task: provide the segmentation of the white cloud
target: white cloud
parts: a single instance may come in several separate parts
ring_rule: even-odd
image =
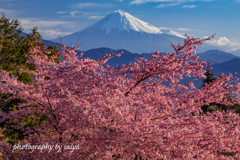
[[[229,46],[229,51],[235,51],[240,50],[240,42],[231,42]]]
[[[175,30],[180,31],[195,31],[195,30],[187,28],[178,28]]]
[[[5,16],[6,17],[12,17],[17,14],[16,11],[13,10],[0,8],[0,13],[1,17],[4,12]]]
[[[195,5],[183,5],[182,8],[195,8],[197,6]]]
[[[78,6],[77,7],[81,8],[86,7],[91,7],[98,6],[98,4],[96,3],[80,3],[76,5]]]
[[[22,26],[24,30],[23,32],[28,33],[32,31],[30,31],[33,27],[37,27],[38,29],[38,30],[43,38],[44,39],[53,39],[58,37],[59,36],[63,36],[71,34],[75,29],[76,27],[76,22],[66,21],[52,21],[40,20],[36,18],[20,18],[19,21],[21,22],[21,26]]]
[[[67,11],[58,11],[55,13],[62,14],[67,13]]]
[[[161,31],[163,29],[166,30],[181,31],[197,31],[192,29],[186,28],[179,28],[175,29],[177,28],[163,27],[158,27]]]
[[[181,4],[179,3],[172,3],[168,4],[161,4],[156,7],[157,8],[162,8],[175,6]]]
[[[165,30],[172,30],[172,28],[166,27],[158,27],[161,31],[162,29]]]
[[[87,18],[91,19],[100,19],[105,17],[103,16],[91,16]]]
[[[38,30],[43,38],[44,39],[54,39],[58,37],[59,35],[61,36],[65,36],[71,34],[75,32],[83,29],[90,25],[90,24],[86,22],[70,21],[63,21],[51,20],[47,20],[36,18],[21,18],[17,19],[19,20],[23,29],[24,29],[23,32],[28,33],[30,33],[32,28],[37,26]]]
[[[75,7],[80,8],[87,8],[98,7],[105,8],[109,8],[113,6],[112,4],[106,4],[92,3],[79,3],[75,5],[73,5],[73,8],[77,8]]]
[[[177,28],[163,27],[157,27],[161,30],[170,30],[175,32],[181,35],[182,36],[183,36],[187,33],[181,33],[184,32],[189,31],[187,32],[193,31],[197,31],[192,29],[186,28]]]
[[[225,46],[229,44],[230,42],[228,38],[224,37],[220,37],[220,38],[216,40],[216,39],[211,40],[213,41],[208,41],[208,43],[209,43],[216,46]]]
[[[77,10],[69,12],[65,11],[59,11],[55,13],[61,14],[65,14],[61,16],[63,17],[76,18],[84,17],[87,18],[95,18],[99,17],[104,18],[102,16],[98,16],[94,17],[93,14],[98,14],[96,13],[86,12],[80,11],[75,11]],[[93,15],[92,16],[92,17],[89,16]]]
[[[141,4],[153,2],[155,3],[158,2],[166,2],[179,3],[188,2],[203,1],[207,2],[210,1],[214,1],[212,0],[131,0],[133,1],[129,4]]]
[[[33,28],[34,26],[41,27],[54,27],[60,25],[67,25],[70,23],[67,21],[45,21],[34,19],[21,19],[20,17],[19,21],[20,19],[21,25],[25,28]]]
[[[76,15],[74,15],[80,11],[73,11],[69,13],[74,17],[76,17]]]
[[[207,41],[208,44],[212,45],[226,48],[227,51],[235,51],[240,49],[240,41],[237,40],[239,39],[234,39],[230,40],[226,37],[221,37],[218,39],[214,39],[210,41]]]
[[[236,3],[240,3],[240,0],[235,0]]]
[[[62,37],[73,33],[70,32],[60,32],[62,31],[55,29],[57,30],[48,29],[50,30],[46,29],[42,29],[44,30],[38,30],[42,36],[47,37],[49,39],[53,39],[60,36]]]
[[[71,13],[70,11],[70,16],[69,17],[75,18],[84,17],[88,17],[92,14],[94,13],[85,12],[77,11],[72,11]]]

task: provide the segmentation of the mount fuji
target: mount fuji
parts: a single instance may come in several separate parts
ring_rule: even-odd
[[[83,43],[80,47],[81,50],[88,50],[94,48],[108,47],[116,50],[119,49],[125,49],[131,52],[136,53],[153,52],[157,51],[164,52],[172,52],[173,50],[169,43],[171,42],[175,44],[183,42],[184,37],[177,33],[170,30],[162,30],[139,19],[133,16],[128,13],[121,10],[118,10],[109,14],[101,20],[89,27],[85,29],[67,36],[61,37],[63,43],[67,45],[67,46],[71,46],[75,44],[79,38]],[[59,42],[59,38],[51,40],[55,42]]]

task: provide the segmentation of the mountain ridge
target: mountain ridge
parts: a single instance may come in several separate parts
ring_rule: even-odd
[[[196,54],[200,56],[199,59],[199,61],[206,61],[206,62],[214,64],[215,63],[221,63],[227,61],[228,61],[235,58],[239,58],[238,56],[234,55],[231,53],[229,53],[218,50],[214,49],[216,50],[208,50],[202,53]]]
[[[230,53],[223,52],[218,50],[210,50],[203,53],[199,53],[199,61],[203,61],[204,60],[209,63],[215,62],[216,63],[212,65],[213,69],[211,69],[211,72],[213,72],[216,78],[218,76],[223,72],[225,73],[223,74],[233,73],[237,70],[238,74],[233,76],[235,76],[239,77],[240,73],[240,61],[239,57],[234,55]],[[120,57],[114,57],[107,61],[106,65],[107,64],[114,67],[117,65],[121,67],[122,63],[127,64],[130,62],[134,62],[135,61],[135,57],[138,58],[142,57],[148,59],[149,61],[150,57],[151,59],[152,53],[131,53],[130,51],[123,49],[116,50],[109,48],[103,47],[101,48],[95,48],[85,51],[76,50],[76,53],[79,54],[82,52],[84,53],[82,57],[80,57],[80,59],[84,58],[99,59],[106,55],[107,53],[114,54],[123,51],[123,52]],[[44,43],[46,48],[50,43],[52,46],[57,45],[59,49],[60,47],[61,46],[57,43],[42,39],[41,41]],[[202,85],[202,79],[197,79],[194,83],[197,88],[200,88]],[[191,78],[187,78],[180,81],[183,83],[187,84],[189,80],[193,79]],[[223,56],[224,58],[223,57],[224,62],[222,62],[222,59],[216,59],[216,57],[214,61],[214,57]],[[27,34],[23,32],[21,35],[26,36]],[[213,59],[209,59],[209,57],[213,58]],[[207,58],[205,57],[203,56],[207,56]],[[62,56],[61,59],[63,58]]]

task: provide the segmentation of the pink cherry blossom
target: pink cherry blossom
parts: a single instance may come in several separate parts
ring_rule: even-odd
[[[173,46],[174,50],[173,54],[166,54],[160,57],[159,52],[154,53],[150,61],[143,58],[136,59],[136,63],[125,64],[120,67],[102,66],[112,57],[119,56],[123,52],[112,55],[108,54],[100,60],[84,59],[78,59],[74,51],[78,48],[66,49],[66,45],[62,45],[63,51],[57,55],[63,55],[65,59],[58,63],[44,56],[39,48],[34,49],[29,62],[36,65],[36,71],[25,71],[33,74],[32,84],[25,84],[18,81],[17,77],[11,76],[6,72],[1,72],[0,76],[1,80],[0,91],[4,93],[13,94],[12,98],[23,98],[25,102],[17,105],[18,110],[10,113],[0,112],[0,122],[13,119],[17,119],[20,123],[11,127],[23,130],[29,136],[24,140],[13,145],[0,141],[0,149],[3,154],[3,159],[133,159],[240,159],[240,130],[240,117],[231,111],[224,112],[202,113],[200,107],[213,102],[225,104],[232,104],[223,99],[226,95],[230,95],[236,104],[239,100],[239,83],[231,84],[238,79],[233,79],[231,75],[223,75],[200,89],[195,88],[193,81],[186,85],[179,83],[182,76],[188,74],[197,78],[204,77],[204,68],[208,63],[198,61],[198,57],[193,50],[207,40],[211,40],[212,37],[202,40],[186,36],[183,45]],[[31,115],[34,110],[38,115],[47,114],[45,125],[23,128],[25,116],[31,116],[35,122],[39,117]],[[57,147],[50,151],[46,149],[32,151],[27,149],[13,150],[13,146],[19,145],[41,145],[48,144]],[[59,146],[79,146],[74,150],[67,150]],[[170,87],[163,86],[163,82],[170,82]],[[37,105],[37,108],[24,106]]]

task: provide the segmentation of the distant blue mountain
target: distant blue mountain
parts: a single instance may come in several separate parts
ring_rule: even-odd
[[[210,50],[203,53],[199,53],[199,61],[204,61],[210,63],[212,63],[212,69],[210,71],[214,73],[215,77],[218,77],[222,73],[227,74],[237,72],[238,74],[233,76],[238,77],[240,77],[240,58],[230,53],[223,52],[218,50]],[[89,58],[97,60],[105,56],[109,53],[109,54],[113,54],[118,53],[122,51],[121,57],[115,57],[110,59],[105,63],[107,64],[114,67],[117,65],[120,66],[124,63],[125,64],[136,61],[135,58],[139,58],[142,57],[147,59],[151,59],[152,55],[152,53],[144,53],[140,54],[136,53],[132,53],[127,50],[124,49],[116,50],[108,48],[94,48],[96,49],[92,49],[85,51],[76,50],[77,55],[81,53],[82,52],[84,53],[82,57],[80,57],[80,59],[85,58]],[[45,43],[46,47],[50,44],[53,46],[57,45],[59,50],[60,49],[61,49],[59,43],[57,43],[47,40],[42,39],[42,42]],[[198,89],[202,86],[203,79],[199,79],[193,82]],[[180,82],[183,83],[187,84],[190,79],[193,79],[191,78],[186,78]],[[23,33],[23,36],[28,35],[25,33]],[[164,53],[160,53],[161,56]]]
[[[120,57],[114,57],[108,60],[106,63],[107,64],[114,67],[117,65],[120,66],[122,66],[122,64],[129,64],[127,63],[136,61],[135,58],[139,58],[141,57],[145,58],[149,60],[151,58],[152,54],[146,53],[141,54],[133,53],[132,53],[128,51],[123,49],[119,50],[115,50],[108,48],[96,48],[98,49],[93,49],[86,51],[82,52],[84,53],[82,57],[79,59],[86,58],[90,58],[96,60],[101,58],[105,56],[109,53],[110,54],[120,53],[122,50],[123,52]],[[80,52],[81,51],[77,51],[79,55]]]
[[[199,61],[203,61],[214,64],[215,63],[221,63],[225,61],[228,61],[235,58],[238,58],[238,56],[236,56],[230,53],[222,52],[224,51],[214,50],[209,50],[203,53],[201,53],[197,54],[201,57],[199,57]]]
[[[121,51],[124,51],[121,57],[116,57],[111,59],[106,63],[109,65],[115,66],[115,64],[120,65],[123,63],[128,64],[126,63],[132,62],[134,61],[134,57],[140,58],[138,57],[143,57],[147,59],[150,59],[152,55],[152,53],[131,53],[130,51],[123,49],[115,50],[110,48],[102,47],[103,48],[98,48],[92,49],[85,51],[76,51],[77,53],[84,52],[83,58],[87,58],[98,59],[104,56],[108,53],[112,54],[117,53]],[[232,54],[217,50],[209,50],[203,53],[196,54],[200,56],[199,61],[203,61],[214,64],[217,63],[221,63],[225,61],[228,61],[235,58],[237,58],[239,57]],[[58,43],[48,40],[42,39],[41,41],[46,44],[45,45],[46,47],[50,44],[53,46],[57,45],[59,50],[61,50],[60,43]],[[21,34],[22,36],[26,36],[28,34],[23,32]],[[71,47],[66,47],[69,48]]]
[[[226,75],[230,73],[234,75],[232,76],[235,77],[240,78],[240,58],[234,58],[236,59],[231,59],[231,60],[220,63],[218,63],[211,65],[212,69],[209,71],[213,73],[215,78],[216,78],[222,74],[220,73],[224,73],[224,75]],[[200,88],[202,86],[203,82],[203,78],[202,78],[194,81],[195,87]],[[186,78],[180,81],[183,82],[181,83],[187,84],[189,80],[194,79],[190,77],[191,78]],[[237,72],[237,74],[234,73]],[[238,81],[239,83],[240,81],[240,80]]]
[[[109,60],[109,62],[107,62],[107,64],[112,65],[118,64],[119,65],[123,63],[127,64],[128,63],[134,61],[134,57],[138,57],[136,58],[142,57],[147,59],[151,59],[152,53],[142,53],[140,54],[136,53],[132,53],[128,51],[123,49],[117,50],[112,49],[108,48],[97,48],[86,51],[83,51],[84,54],[82,58],[86,58],[99,59],[104,56],[108,53],[113,54],[123,51],[123,53],[121,57],[116,57]],[[213,65],[213,64],[220,63],[234,59],[239,57],[232,54],[217,50],[208,50],[210,51],[205,51],[207,52],[196,54],[199,55],[199,61],[204,61]],[[163,53],[160,53],[160,55],[162,54],[163,56]]]
[[[222,72],[225,74],[233,73],[237,71],[238,73],[239,74],[233,76],[239,76],[240,72],[240,61],[239,57],[234,55],[230,53],[223,52],[218,50],[209,50],[209,51],[202,53],[197,54],[200,56],[199,61],[205,61],[212,64],[213,69],[209,70],[214,73],[215,77],[218,77]],[[127,63],[135,61],[135,57],[138,58],[142,57],[147,59],[149,60],[153,54],[149,53],[138,54],[136,53],[132,53],[126,50],[115,50],[107,48],[96,48],[98,49],[93,49],[83,52],[84,54],[82,58],[89,58],[97,60],[104,56],[108,53],[113,54],[123,51],[123,53],[120,57],[116,57],[112,58],[105,63],[114,67],[117,65],[121,67],[122,63],[127,64]],[[197,88],[201,87],[203,83],[203,79],[199,79],[193,82]],[[186,78],[182,80],[181,79],[181,83],[187,84],[189,80],[193,79],[191,78]],[[165,86],[168,83],[164,83]],[[80,51],[77,52],[80,53]]]
[[[213,64],[212,67],[214,69],[210,70],[215,74],[213,75],[217,76],[221,75],[222,71],[224,74],[228,74],[230,73],[234,74],[234,72],[236,72],[238,73],[234,76],[238,76],[239,78],[240,74],[240,58],[234,58],[236,59],[231,59],[231,60],[220,63]]]

